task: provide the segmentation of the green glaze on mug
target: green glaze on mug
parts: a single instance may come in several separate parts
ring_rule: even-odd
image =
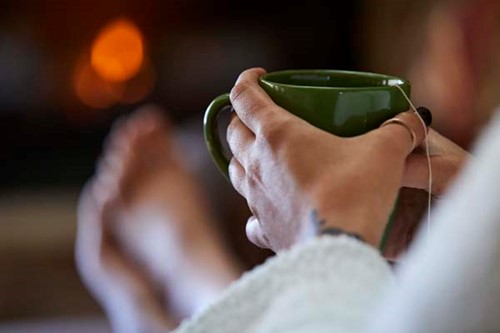
[[[215,98],[208,106],[204,116],[204,138],[210,155],[220,171],[229,181],[228,169],[230,161],[223,153],[223,147],[220,140],[217,123],[219,112],[225,108],[231,106],[229,94],[224,94]]]
[[[293,70],[266,74],[260,78],[260,84],[277,104],[317,127],[339,136],[356,136],[367,132],[380,126],[384,121],[409,108],[407,101],[398,89],[390,86],[400,85],[409,96],[410,86],[408,82],[402,79],[379,74],[356,72],[325,70]]]
[[[409,109],[408,103],[400,91],[394,86],[398,85],[410,96],[410,85],[408,81],[397,77],[379,74],[362,72],[327,70],[286,70],[266,74],[259,78],[259,83],[276,104],[319,128],[336,135],[346,137],[359,135],[379,127],[383,122],[399,113]],[[217,122],[217,116],[224,107],[231,106],[228,93],[215,98],[207,108],[204,119],[204,134],[206,143],[211,156],[221,172],[229,179],[228,170],[229,160],[224,153],[218,133]]]

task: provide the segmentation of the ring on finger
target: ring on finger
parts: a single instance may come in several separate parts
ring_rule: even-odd
[[[410,135],[411,139],[411,143],[410,152],[414,150],[416,147],[417,136],[413,129],[400,118],[396,117],[394,117],[384,122],[380,127],[383,127],[390,124],[397,124],[402,126],[406,128],[408,131]]]

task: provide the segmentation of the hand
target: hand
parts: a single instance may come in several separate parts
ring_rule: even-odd
[[[428,207],[428,184],[428,166],[424,143],[418,149],[407,158],[406,167],[402,184],[405,188],[400,190],[396,214],[383,251],[386,258],[396,259],[406,251],[413,238]],[[469,157],[467,152],[435,131],[430,129],[428,133],[428,138],[433,177],[432,188],[431,192],[433,196],[442,196]]]
[[[236,190],[245,197],[254,216],[249,219],[246,230],[250,240],[257,245],[279,251],[290,247],[294,244],[316,235],[319,228],[332,226],[360,234],[369,244],[378,245],[399,189],[405,168],[405,160],[411,150],[411,136],[408,129],[398,124],[390,124],[362,136],[351,138],[341,138],[318,129],[276,105],[258,84],[258,78],[266,72],[261,69],[250,69],[241,74],[230,96],[237,116],[233,117],[228,128],[227,137],[230,148],[234,155],[229,166],[230,179]],[[418,145],[424,137],[424,131],[418,118],[413,112],[406,112],[399,115],[416,134]]]
[[[429,151],[430,150],[433,179],[431,193],[436,196],[442,195],[454,179],[470,156],[468,152],[463,149],[434,130],[430,129],[428,133]],[[428,190],[428,167],[425,152],[425,148],[423,145],[407,158],[406,167],[403,178],[402,186],[412,188]]]

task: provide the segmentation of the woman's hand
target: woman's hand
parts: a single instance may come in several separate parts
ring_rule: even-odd
[[[400,191],[396,214],[383,251],[386,258],[394,259],[404,253],[413,239],[428,206],[427,192],[429,187],[428,166],[424,144],[408,157],[402,183],[405,188]],[[438,197],[444,194],[455,178],[469,158],[469,154],[461,148],[435,131],[430,129],[428,133],[429,151],[431,156],[432,174],[432,195]]]
[[[229,126],[227,136],[230,147],[234,155],[229,167],[230,178],[236,190],[245,197],[254,215],[247,223],[247,236],[256,245],[278,251],[288,248],[296,243],[316,235],[321,228],[335,227],[358,234],[374,246],[378,245],[398,192],[405,169],[405,161],[412,148],[411,133],[404,126],[394,123],[355,138],[341,138],[318,129],[276,105],[258,85],[258,78],[265,73],[263,69],[250,69],[241,74],[231,93],[231,101],[236,113]],[[417,145],[423,140],[424,130],[417,116],[410,111],[398,115],[416,134]]]

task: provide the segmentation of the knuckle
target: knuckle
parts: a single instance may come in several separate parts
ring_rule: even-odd
[[[231,158],[228,168],[229,177],[232,184],[235,185],[239,179],[239,174],[237,166],[235,164],[235,159],[233,158]]]
[[[257,161],[253,161],[248,164],[248,168],[246,172],[245,186],[247,187],[249,197],[246,199],[251,199],[253,195],[255,195],[262,192],[265,188],[264,176],[262,172],[263,170],[261,164]]]
[[[262,125],[260,129],[259,136],[262,142],[273,150],[283,147],[288,141],[290,132],[289,127],[287,122],[277,118],[272,118]]]
[[[244,195],[244,179],[245,177],[240,167],[234,158],[232,158],[229,164],[228,169],[229,178],[234,188],[242,195]]]
[[[237,132],[238,124],[238,118],[234,117],[230,122],[227,128],[226,133],[226,138],[229,143]]]
[[[230,95],[230,101],[234,101],[238,100],[241,96],[243,94],[250,89],[250,83],[246,80],[241,80],[239,79],[235,85],[231,90]]]
[[[231,159],[229,165],[229,171],[234,177],[241,178],[242,174],[242,172],[241,172],[239,163],[234,157],[232,158]]]
[[[254,115],[260,112],[269,107],[269,105],[267,101],[259,97],[255,88],[256,83],[245,79],[237,82],[235,86],[231,90],[230,95],[230,99],[237,112],[243,112],[249,115]]]
[[[255,159],[251,159],[248,164],[247,168],[248,180],[248,184],[250,188],[255,188],[258,183],[259,183],[258,180],[261,179],[261,171],[262,171],[260,163],[256,160]]]

